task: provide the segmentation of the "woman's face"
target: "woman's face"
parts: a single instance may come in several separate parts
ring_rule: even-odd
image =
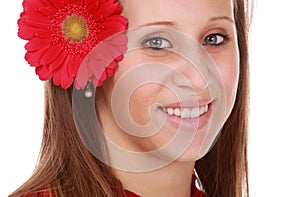
[[[233,11],[233,0],[124,0],[120,2],[125,7],[122,14],[128,19],[129,27],[127,34],[129,39],[128,50],[115,73],[114,77],[107,79],[97,93],[97,110],[104,132],[111,141],[126,150],[140,152],[154,151],[172,144],[172,149],[166,149],[163,154],[182,161],[195,161],[205,154],[219,132],[219,127],[209,130],[214,125],[222,126],[231,112],[235,100],[239,71],[239,55]],[[179,152],[176,148],[182,149],[181,142],[185,144],[185,148]]]

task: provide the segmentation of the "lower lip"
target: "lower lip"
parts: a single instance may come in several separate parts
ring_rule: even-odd
[[[174,115],[170,115],[165,112],[161,109],[161,111],[165,114],[166,118],[166,120],[168,123],[181,130],[188,131],[195,131],[195,132],[203,128],[208,122],[210,118],[211,112],[212,104],[211,102],[208,106],[208,111],[197,118],[191,119],[183,119],[179,117]]]

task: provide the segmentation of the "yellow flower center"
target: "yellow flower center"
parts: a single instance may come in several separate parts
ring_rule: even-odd
[[[69,16],[63,21],[62,26],[62,31],[66,38],[74,42],[79,41],[83,41],[88,35],[88,27],[84,19],[81,17],[77,15],[73,14],[74,15]]]

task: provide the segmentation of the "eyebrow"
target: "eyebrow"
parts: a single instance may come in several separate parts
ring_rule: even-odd
[[[217,17],[213,17],[208,20],[211,22],[213,22],[218,20],[222,20],[229,21],[231,23],[235,23],[235,22],[231,17],[225,16],[219,16]]]
[[[137,27],[152,26],[176,26],[177,24],[176,22],[172,21],[154,21],[156,22],[152,22],[146,23],[142,25],[141,25]],[[219,16],[217,17],[213,17],[209,19],[209,22],[213,22],[215,21],[222,20],[229,21],[231,23],[235,23],[235,22],[231,17],[225,16]]]
[[[152,22],[141,25],[138,27],[151,26],[161,26],[159,25],[168,26],[176,26],[176,23],[172,21],[155,21],[157,22]]]

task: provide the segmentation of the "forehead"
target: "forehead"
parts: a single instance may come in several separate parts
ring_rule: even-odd
[[[187,23],[191,22],[192,25],[196,21],[200,22],[203,21],[207,21],[209,18],[221,16],[227,16],[233,19],[233,0],[121,0],[121,4],[124,6],[123,15],[127,17],[129,21],[129,25],[132,27],[140,26],[146,22],[152,22],[164,20],[167,21],[175,21],[179,23]]]

